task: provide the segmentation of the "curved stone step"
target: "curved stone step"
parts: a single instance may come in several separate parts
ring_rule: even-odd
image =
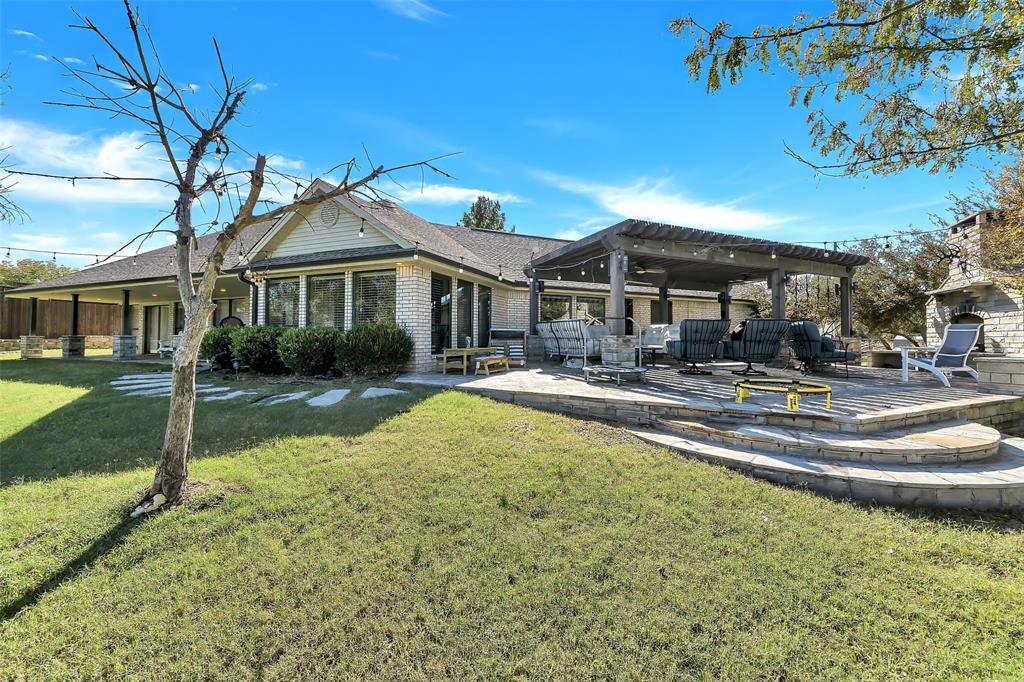
[[[688,438],[693,438],[727,446],[785,455],[864,462],[917,464],[944,464],[981,460],[995,455],[999,450],[1001,437],[998,431],[990,427],[966,421],[947,422],[870,434],[862,434],[828,431],[809,431],[777,426],[754,424],[738,425],[705,421],[677,420],[660,420],[658,428]]]
[[[1024,438],[1005,438],[997,455],[981,461],[943,465],[872,463],[816,459],[791,455],[768,454],[691,439],[684,439],[669,433],[638,429],[631,432],[644,441],[668,447],[675,451],[785,485],[807,488],[832,497],[900,506],[921,506],[945,508],[986,510],[1011,510],[1024,508]]]

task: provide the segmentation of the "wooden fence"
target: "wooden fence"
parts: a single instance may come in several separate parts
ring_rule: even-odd
[[[120,333],[122,326],[121,306],[117,304],[79,302],[79,335],[112,335]],[[72,306],[70,301],[45,300],[39,299],[37,310],[37,334],[46,338],[57,338],[71,333]],[[9,298],[0,294],[0,339],[15,339],[29,333],[31,306],[31,300]]]

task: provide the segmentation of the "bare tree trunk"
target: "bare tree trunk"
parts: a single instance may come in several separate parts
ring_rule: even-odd
[[[151,500],[161,493],[166,501],[176,501],[181,495],[183,485],[187,479],[189,459],[191,454],[196,393],[195,380],[199,348],[206,329],[206,320],[209,310],[205,308],[192,312],[186,308],[185,325],[180,337],[178,349],[174,351],[170,403],[163,444],[155,477],[148,496]]]

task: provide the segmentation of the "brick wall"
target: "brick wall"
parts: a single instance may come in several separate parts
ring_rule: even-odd
[[[431,321],[430,270],[418,265],[401,265],[396,268],[396,321],[398,325],[404,327],[413,338],[414,346],[413,357],[406,370],[420,372],[429,371],[434,367],[431,355]]]

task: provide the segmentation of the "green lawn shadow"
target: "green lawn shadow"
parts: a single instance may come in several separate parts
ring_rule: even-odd
[[[0,488],[24,481],[50,480],[72,474],[107,474],[156,464],[167,418],[168,397],[129,397],[109,386],[109,380],[121,375],[153,370],[153,366],[92,362],[67,365],[43,360],[43,372],[3,372],[4,380],[86,387],[91,390],[71,402],[48,413],[1,441]],[[374,429],[379,423],[437,391],[403,385],[404,394],[363,400],[358,394],[368,386],[389,387],[389,378],[307,384],[289,382],[285,379],[229,381],[220,373],[203,375],[196,381],[234,389],[257,388],[261,395],[211,402],[197,401],[193,443],[193,458],[220,456],[280,437],[316,435],[355,437]],[[310,407],[303,399],[272,406],[255,406],[250,403],[269,394],[310,390],[311,396],[335,388],[349,388],[352,392],[337,404],[325,407]]]

